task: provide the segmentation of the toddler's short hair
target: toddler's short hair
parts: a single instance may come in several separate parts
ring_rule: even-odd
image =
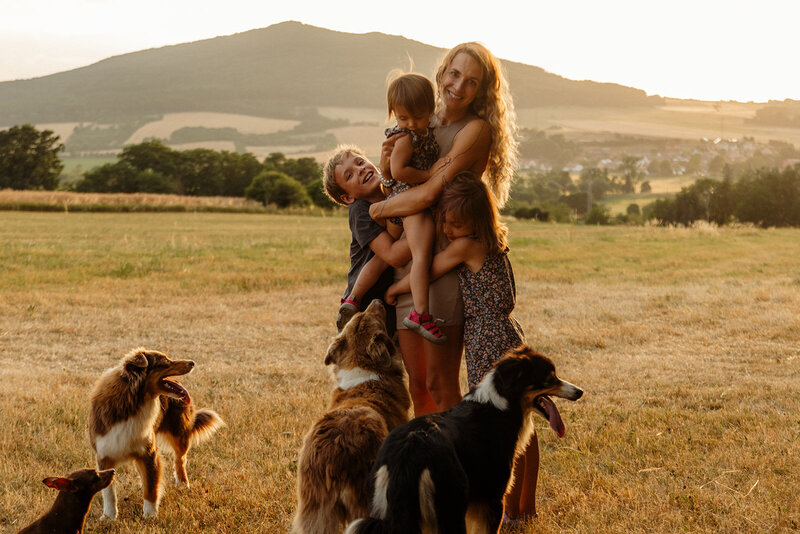
[[[363,151],[358,147],[354,145],[343,145],[338,146],[333,154],[323,166],[322,177],[324,191],[329,198],[336,203],[342,205],[347,205],[341,200],[341,196],[348,194],[337,182],[334,175],[336,167],[348,156],[353,154],[361,157],[367,159]]]
[[[435,97],[433,85],[429,79],[422,75],[414,73],[403,74],[393,79],[389,84],[387,94],[387,100],[389,116],[390,118],[395,111],[396,107],[401,106],[405,108],[409,112],[413,114],[422,113],[433,113],[435,109]]]

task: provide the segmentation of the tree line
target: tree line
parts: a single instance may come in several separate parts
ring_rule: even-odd
[[[53,190],[59,187],[80,192],[118,193],[167,193],[194,196],[223,196],[244,197],[280,207],[315,205],[328,208],[334,206],[323,192],[320,165],[312,158],[289,159],[283,153],[272,153],[260,162],[252,154],[202,149],[176,151],[156,139],[126,146],[113,163],[109,163],[87,172],[75,184],[59,184],[59,176],[64,167],[57,154],[65,149],[57,135],[48,130],[40,131],[28,124],[0,131],[0,188]],[[765,226],[800,226],[800,164],[782,170],[772,167],[739,170],[725,166],[723,179],[701,178],[672,197],[660,199],[641,208],[636,203],[628,206],[626,213],[611,217],[606,207],[599,203],[607,194],[632,192],[644,176],[637,168],[637,157],[624,157],[617,174],[613,176],[605,169],[585,168],[576,181],[566,170],[520,172],[512,189],[511,200],[503,212],[517,217],[545,221],[571,222],[579,219],[588,224],[636,223],[654,219],[663,224],[689,225],[698,219],[722,225],[736,221]],[[643,193],[648,190],[647,181],[638,186]]]
[[[734,181],[729,174],[722,179],[703,178],[684,188],[673,198],[657,200],[645,210],[645,215],[666,224],[676,224],[689,225],[698,220],[703,220],[721,225],[735,221],[752,223],[763,227],[800,226],[800,163],[782,170],[775,168],[761,168],[749,171]]]
[[[503,212],[519,218],[533,218],[543,221],[572,222],[578,218],[587,224],[630,224],[654,219],[660,224],[690,225],[699,219],[723,225],[735,222],[746,222],[764,227],[777,226],[800,226],[800,163],[782,170],[775,167],[745,168],[735,172],[731,166],[725,166],[723,179],[702,177],[672,197],[659,199],[642,207],[635,203],[630,204],[624,213],[612,217],[607,207],[599,203],[607,194],[630,192],[632,185],[638,183],[642,176],[636,169],[635,159],[624,158],[620,176],[611,176],[606,169],[585,168],[576,181],[564,170],[534,171],[519,174],[512,188],[511,200]],[[650,189],[646,181],[639,186],[643,193]]]
[[[82,178],[73,184],[61,184],[59,179],[63,166],[58,155],[65,147],[51,130],[40,131],[27,124],[0,131],[0,188],[54,190],[58,188],[80,192],[107,193],[156,193],[195,196],[226,196],[250,198],[264,204],[275,204],[280,207],[316,205],[323,207],[332,207],[332,203],[324,194],[321,179],[321,166],[312,158],[289,159],[280,153],[272,153],[260,163],[252,154],[210,150],[202,148],[180,151],[172,149],[158,140],[153,139],[124,147],[115,161],[85,172]]]

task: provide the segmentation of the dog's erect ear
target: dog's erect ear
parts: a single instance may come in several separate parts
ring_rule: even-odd
[[[394,346],[393,343],[386,333],[380,332],[375,335],[370,341],[366,349],[366,353],[381,367],[389,367],[391,363],[391,357],[394,350]]]
[[[495,368],[499,370],[494,375],[494,384],[499,393],[504,396],[515,396],[519,395],[527,384],[525,378],[530,372],[531,365],[529,359],[523,357],[526,353],[524,345],[508,351],[508,357],[501,359],[495,364]]]
[[[43,483],[47,486],[56,489],[60,491],[69,491],[73,492],[77,489],[74,483],[71,479],[67,478],[59,477],[48,477],[43,480]]]
[[[137,352],[126,359],[124,365],[126,371],[130,373],[135,373],[147,368],[148,364],[147,358],[143,352]]]
[[[329,365],[334,362],[338,353],[342,350],[343,346],[346,342],[343,337],[339,336],[340,337],[335,338],[329,347],[324,360],[324,365]]]

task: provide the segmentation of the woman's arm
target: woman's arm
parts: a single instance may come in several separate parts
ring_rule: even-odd
[[[441,277],[462,263],[467,262],[477,254],[484,248],[478,241],[468,237],[463,237],[455,240],[448,245],[445,249],[434,256],[431,267],[430,279],[431,283]],[[390,305],[395,304],[398,295],[410,292],[410,274],[392,284],[386,292],[385,301]]]
[[[488,159],[491,142],[491,137],[488,126],[483,119],[476,119],[467,124],[456,136],[451,149],[446,156],[438,161],[432,168],[431,178],[424,183],[384,201],[373,203],[370,207],[370,215],[373,219],[394,216],[404,216],[416,213],[434,204],[438,199],[445,185],[452,177],[465,170],[474,170],[478,167],[483,170]]]

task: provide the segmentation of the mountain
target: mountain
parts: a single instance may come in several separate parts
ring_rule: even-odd
[[[385,104],[385,81],[387,73],[394,68],[408,69],[410,57],[415,70],[430,76],[446,51],[407,38],[379,33],[355,34],[338,32],[294,22],[284,23],[232,35],[115,56],[85,67],[38,78],[0,83],[0,124],[75,122],[116,122],[175,112],[208,111],[292,119],[305,109],[321,106],[382,108]],[[615,107],[655,106],[663,100],[659,97],[646,95],[644,91],[615,84],[568,80],[537,67],[504,61],[517,108],[560,105]]]

